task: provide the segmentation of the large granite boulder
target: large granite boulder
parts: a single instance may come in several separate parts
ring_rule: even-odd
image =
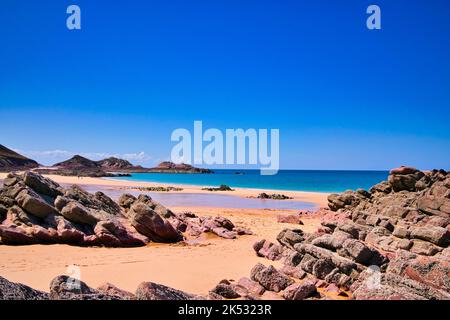
[[[38,290],[33,289],[25,285],[19,283],[15,283],[11,282],[0,276],[0,300],[49,300],[49,294]]]
[[[138,287],[135,294],[137,300],[192,300],[194,297],[194,295],[172,288],[159,284],[151,282],[142,282]]]
[[[140,233],[146,236],[156,242],[177,242],[183,240],[182,234],[173,227],[166,219],[162,217],[147,205],[142,202],[138,202],[133,204],[129,211],[129,218],[134,228]]]

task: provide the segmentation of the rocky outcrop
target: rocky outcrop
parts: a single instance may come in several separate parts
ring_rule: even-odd
[[[176,164],[172,162],[168,161],[164,161],[166,162],[162,162],[156,167],[148,169],[145,169],[146,172],[165,173],[212,173],[212,171],[208,169],[198,168],[191,166],[192,165],[181,163],[183,164]]]
[[[287,196],[283,194],[268,194],[263,192],[263,193],[258,194],[257,198],[260,199],[266,199],[279,200],[294,199],[291,197]]]
[[[148,237],[152,240],[158,242],[176,242],[184,239],[180,232],[171,225],[168,220],[164,219],[146,204],[142,202],[137,202],[131,206],[128,215],[134,228],[140,233]]]
[[[442,170],[422,172],[409,166],[391,170],[388,180],[375,185],[369,190],[347,191],[341,194],[333,194],[328,197],[330,211],[322,209],[316,214],[322,217],[322,225],[316,232],[308,234],[300,230],[283,229],[277,237],[279,246],[264,239],[255,243],[254,248],[257,255],[272,260],[281,260],[284,265],[277,273],[271,268],[270,272],[261,273],[273,275],[273,279],[278,279],[277,274],[281,273],[297,282],[286,287],[263,285],[266,290],[278,292],[286,299],[330,299],[326,292],[336,292],[338,296],[344,297],[349,296],[354,299],[450,299],[450,233],[450,174]],[[252,279],[259,282],[262,278],[254,277],[267,268],[258,264],[252,271]],[[271,283],[266,278],[265,283]]]
[[[229,220],[222,217],[198,217],[193,214],[177,214],[145,195],[133,196],[128,194],[122,195],[117,203],[101,191],[92,194],[75,185],[65,189],[53,181],[33,172],[26,172],[20,175],[11,173],[4,179],[3,186],[0,190],[0,243],[10,245],[45,244],[60,243],[84,246],[127,247],[136,246],[143,246],[150,241],[159,242],[179,242],[186,238],[199,237],[202,233],[210,232],[227,239],[233,239],[240,235],[252,233],[248,230],[237,227]]]
[[[189,300],[194,299],[194,295],[159,284],[151,282],[142,282],[138,287],[135,294],[137,300]]]
[[[35,161],[30,159],[0,144],[0,171],[4,172],[15,171],[26,170],[39,167],[39,164]]]
[[[38,290],[33,289],[25,285],[11,282],[0,276],[0,300],[45,300],[49,299],[49,294]]]

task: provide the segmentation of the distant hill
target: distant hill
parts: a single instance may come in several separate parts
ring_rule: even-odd
[[[0,144],[0,171],[23,170],[30,169],[39,167],[39,164],[35,161],[24,156]]]
[[[40,165],[35,161],[27,158],[1,145],[0,146],[0,171],[26,170],[33,169],[42,174],[54,174],[68,176],[110,177],[115,176],[128,175],[132,173],[213,173],[208,169],[196,168],[187,164],[176,164],[169,161],[161,162],[157,167],[151,168],[145,168],[141,166],[135,166],[127,160],[111,157],[98,161],[94,161],[79,155],[76,155],[69,159],[55,164],[50,167],[43,167],[39,168]]]
[[[58,163],[54,164],[53,167],[63,168],[68,169],[91,169],[100,168],[96,161],[93,161],[79,155],[76,155],[71,158],[65,161]]]
[[[127,160],[121,159],[115,157],[111,157],[96,162],[99,166],[106,170],[114,171],[115,170],[121,170],[137,168],[141,168],[143,167],[137,166],[135,166],[128,161]]]
[[[156,167],[148,169],[147,173],[148,172],[161,173],[212,173],[212,171],[208,169],[198,168],[192,166],[192,165],[181,163],[183,164],[176,164],[172,162],[168,161],[164,161],[166,162],[162,162]]]

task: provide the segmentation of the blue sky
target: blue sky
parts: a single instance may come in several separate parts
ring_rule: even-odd
[[[137,163],[149,165],[168,158],[171,150],[170,133],[177,128],[192,128],[194,120],[202,120],[205,128],[280,128],[280,160],[282,168],[311,169],[387,169],[404,163],[422,168],[450,168],[450,3],[446,0],[345,1],[191,0],[132,1],[80,0],[2,0],[0,7],[0,143],[20,151],[45,164],[63,160],[73,153],[81,153],[94,158],[109,155],[125,156]],[[66,7],[71,4],[78,4],[82,11],[82,31],[69,31],[66,27]],[[366,28],[366,7],[371,4],[380,5],[382,12],[382,30],[371,31]]]

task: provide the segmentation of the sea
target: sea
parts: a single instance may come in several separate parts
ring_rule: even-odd
[[[223,184],[227,185],[233,188],[249,188],[317,192],[342,192],[350,189],[355,190],[359,188],[368,190],[373,185],[387,179],[389,171],[367,171],[333,170],[281,170],[275,175],[261,175],[259,170],[222,170],[216,170],[211,174],[181,174],[159,173],[135,173],[128,177],[114,177],[113,180],[119,180],[149,182],[169,184],[192,185],[208,187],[216,187]]]

